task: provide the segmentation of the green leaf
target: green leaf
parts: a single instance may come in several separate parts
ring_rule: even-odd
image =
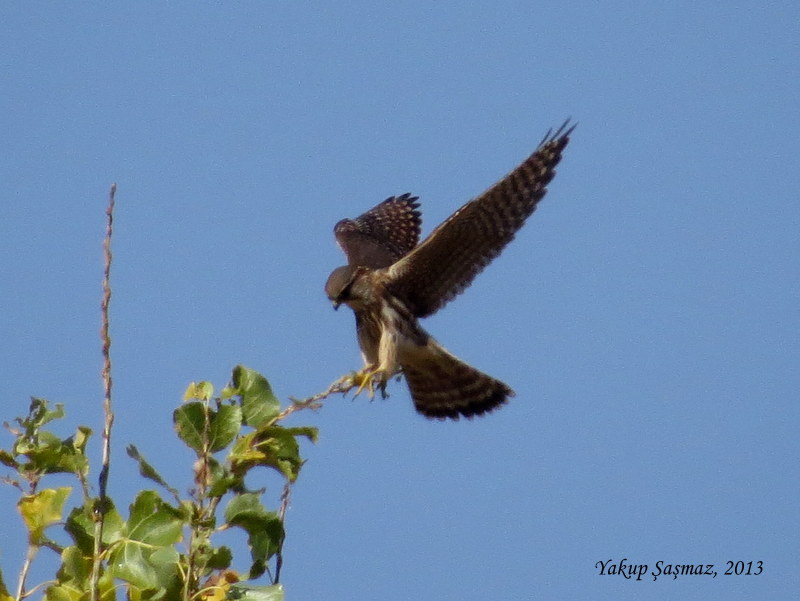
[[[140,475],[155,482],[163,487],[175,497],[179,498],[179,492],[175,489],[169,486],[166,482],[153,466],[143,458],[135,445],[131,444],[126,448],[128,456],[138,462]]]
[[[63,584],[69,583],[74,585],[77,590],[87,590],[92,567],[91,555],[84,555],[77,546],[69,546],[64,549],[61,554],[61,566],[57,573],[58,581]]]
[[[25,495],[18,503],[18,508],[29,531],[29,538],[32,544],[39,545],[44,541],[44,530],[49,526],[59,522],[62,518],[63,506],[71,491],[71,487],[64,487],[56,489],[46,489],[32,495]]]
[[[319,432],[318,428],[314,427],[289,427],[284,429],[286,432],[296,437],[299,436],[303,436],[310,440],[313,443],[317,443],[318,439]]]
[[[163,501],[155,491],[145,491],[139,493],[130,508],[130,515],[127,526],[129,539],[155,546],[171,545],[180,541],[182,537],[182,528],[186,520],[183,511],[175,508]]]
[[[47,588],[44,599],[47,601],[80,601],[83,595],[83,591],[78,587],[71,583],[66,583],[62,584],[56,584]]]
[[[95,526],[93,505],[93,501],[89,500],[88,505],[73,508],[68,517],[65,524],[65,529],[82,553],[90,556],[93,552],[94,530]],[[104,517],[103,537],[102,541],[104,545],[108,546],[122,538],[125,531],[125,523],[122,517],[114,507],[112,502],[108,500],[109,505]]]
[[[155,589],[160,587],[156,570],[148,561],[149,554],[140,544],[124,543],[111,548],[109,555],[109,572],[115,577],[123,580],[140,589]]]
[[[188,446],[199,454],[203,454],[204,444],[204,433],[206,426],[206,408],[204,404],[200,402],[192,402],[184,405],[175,410],[173,414],[173,422],[179,437]]]
[[[240,365],[234,368],[232,376],[232,382],[236,394],[242,398],[242,407],[245,424],[256,428],[274,419],[280,412],[280,402],[275,396],[268,381],[260,373]]]
[[[72,438],[73,448],[81,454],[85,454],[85,450],[93,430],[85,426],[78,426],[76,433]]]
[[[8,467],[16,470],[19,469],[19,464],[11,454],[4,450],[0,448],[0,463]]]
[[[0,569],[0,601],[13,601],[13,598],[8,591],[5,585],[2,575],[2,571]]]
[[[91,555],[84,555],[76,546],[71,546],[64,549],[61,554],[61,565],[56,577],[57,584],[48,587],[45,596],[46,601],[85,601],[88,597],[87,591],[89,590],[92,565]],[[115,584],[107,572],[102,572],[98,583],[101,601],[115,601]]]
[[[208,462],[210,475],[209,482],[210,487],[208,493],[208,497],[220,497],[231,490],[238,491],[244,488],[244,483],[242,477],[234,473],[223,464],[211,457]]]
[[[272,513],[265,508],[260,499],[260,495],[253,493],[243,493],[234,497],[228,504],[224,512],[224,516],[227,523],[232,524],[237,524],[244,520],[253,519],[261,519],[267,517]]]
[[[37,432],[33,435],[19,438],[15,442],[13,450],[15,455],[24,455],[28,456],[33,453],[39,452],[53,447],[58,448],[61,444],[61,440],[53,434],[44,430],[43,432]]]
[[[109,557],[109,571],[114,577],[122,579],[136,587],[143,590],[166,589],[174,586],[175,570],[171,565],[162,565],[165,560],[168,564],[175,556],[170,547],[182,539],[182,529],[187,521],[183,511],[175,508],[164,502],[155,491],[142,491],[136,498],[130,508],[130,515],[127,526],[127,537],[119,541],[110,548]]]
[[[210,569],[224,570],[230,567],[233,558],[230,548],[226,546],[221,546],[220,548],[214,549],[207,562],[206,567]]]
[[[304,462],[299,453],[299,446],[294,435],[300,435],[313,437],[315,433],[313,428],[301,428],[289,429],[279,426],[268,426],[260,429],[256,432],[240,438],[233,447],[230,457],[232,467],[236,473],[253,466],[270,467],[278,471],[291,482],[295,481]]]
[[[65,414],[63,404],[57,403],[54,410],[49,409],[49,401],[40,398],[31,397],[31,403],[29,409],[29,414],[26,419],[20,421],[21,425],[25,426],[27,435],[32,433],[51,421],[63,418]]]
[[[241,601],[284,601],[284,590],[281,584],[266,586],[250,586],[239,584],[233,584],[230,588],[227,599]]]
[[[154,567],[159,585],[159,590],[161,594],[145,596],[148,598],[159,598],[167,600],[180,598],[180,592],[183,582],[179,565],[180,561],[180,555],[173,546],[156,549],[149,557],[148,562]]]
[[[209,382],[205,381],[199,382],[191,382],[184,394],[183,399],[188,400],[195,399],[203,401],[208,401],[213,397],[214,391],[213,385]]]
[[[88,461],[81,447],[77,446],[74,438],[69,438],[63,441],[52,433],[45,431],[39,431],[34,436],[18,438],[15,442],[13,449],[14,455],[24,455],[29,461],[20,466],[20,470],[25,472],[45,474],[52,473],[74,473],[84,477],[88,471]],[[78,436],[81,444],[85,445],[85,432],[79,429]]]
[[[216,411],[209,408],[202,402],[190,402],[176,409],[173,415],[173,420],[179,437],[191,448],[201,455],[207,452],[217,452],[228,446],[238,434],[242,420],[242,411],[238,406],[224,405]]]
[[[231,405],[221,405],[211,421],[210,440],[210,446],[211,452],[217,452],[227,447],[234,439],[241,429],[242,421],[242,410],[240,407]]]
[[[268,560],[280,550],[284,537],[283,525],[277,513],[267,510],[260,501],[259,495],[252,493],[244,493],[233,498],[226,508],[224,513],[226,521],[229,525],[243,529],[248,535],[248,544],[251,550],[251,555],[253,562],[250,571],[250,578],[256,578],[264,573]]]
[[[300,455],[296,436],[306,436],[312,439],[316,439],[316,428],[285,428],[281,426],[266,426],[255,432],[239,438],[233,448],[229,457],[232,469],[235,473],[239,474],[254,466],[270,467],[278,471],[291,482],[295,481],[304,462]]]

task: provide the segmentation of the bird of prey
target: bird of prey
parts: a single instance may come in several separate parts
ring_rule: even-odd
[[[544,196],[574,127],[567,121],[557,130],[548,132],[532,155],[492,187],[460,208],[419,244],[421,216],[417,197],[407,194],[389,198],[355,219],[342,219],[334,228],[335,238],[348,258],[348,264],[333,270],[324,289],[336,309],[343,302],[354,311],[359,344],[365,367],[353,376],[352,385],[360,385],[357,393],[366,387],[372,397],[376,387],[383,392],[389,378],[401,373],[405,377],[417,411],[429,418],[454,419],[485,414],[503,405],[514,392],[504,383],[472,367],[451,354],[421,327],[418,320],[433,314],[467,288],[473,280],[510,242]]]

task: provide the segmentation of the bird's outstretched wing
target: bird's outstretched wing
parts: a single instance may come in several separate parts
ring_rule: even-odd
[[[547,191],[546,187],[555,174],[555,168],[574,128],[567,120],[556,132],[549,131],[533,154],[505,177],[481,195],[465,204],[430,234],[420,245],[389,268],[387,286],[393,294],[403,299],[414,315],[424,317],[433,314],[468,287],[476,276],[504,249],[534,210]]]
[[[347,256],[349,264],[353,266],[363,266],[375,269],[389,266],[410,252],[418,243],[421,225],[421,215],[418,209],[418,198],[407,194],[396,197],[390,197],[355,219],[344,219],[335,224],[334,233],[337,241]]]

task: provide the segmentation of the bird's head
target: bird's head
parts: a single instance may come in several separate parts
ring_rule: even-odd
[[[334,309],[338,309],[341,303],[353,300],[352,293],[352,286],[357,276],[361,273],[361,269],[354,266],[349,265],[336,268],[330,275],[326,283],[325,288],[326,293],[333,305]]]

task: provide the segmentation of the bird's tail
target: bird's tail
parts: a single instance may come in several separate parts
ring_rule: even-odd
[[[453,355],[436,342],[433,338],[429,338],[425,346],[418,347],[418,351],[401,358],[403,371],[417,411],[429,418],[445,419],[446,418],[457,419],[461,416],[468,418],[489,412],[504,404],[514,393],[507,385],[470,366]]]

